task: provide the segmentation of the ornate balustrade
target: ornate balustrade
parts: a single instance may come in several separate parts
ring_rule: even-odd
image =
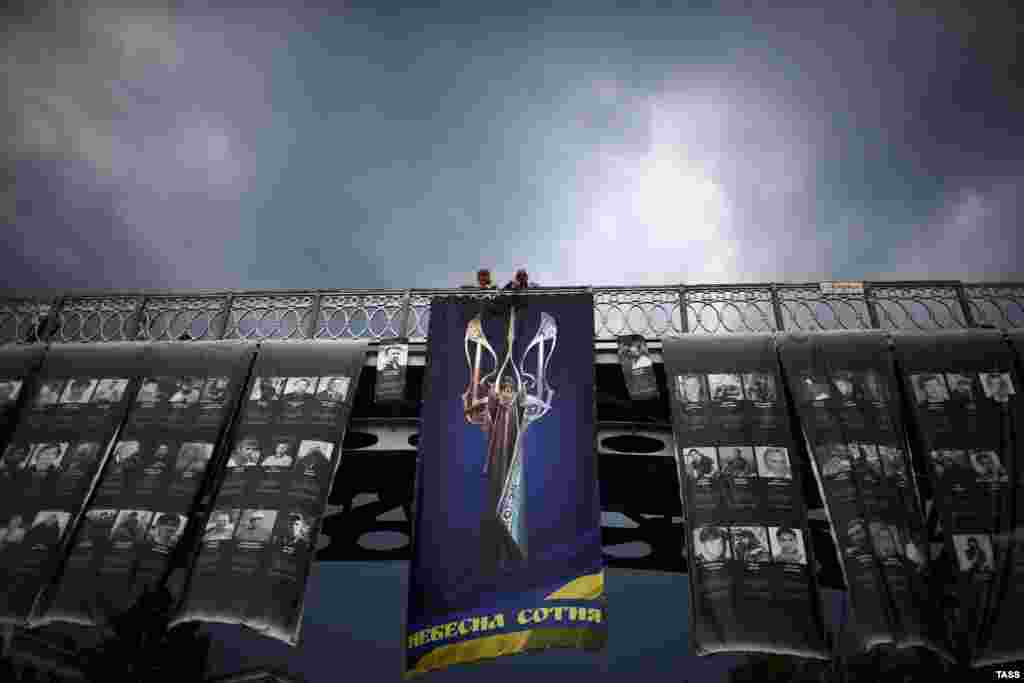
[[[405,335],[415,342],[424,342],[429,332],[429,310],[432,297],[448,295],[491,297],[496,293],[469,289],[436,289],[428,290],[344,290],[244,292],[69,292],[58,296],[0,295],[0,343],[67,342],[239,339],[375,339]],[[828,283],[729,285],[683,285],[650,287],[541,288],[530,291],[535,294],[593,292],[596,341],[612,341],[620,334],[640,334],[653,341],[669,334],[705,334],[846,329],[930,330],[975,327],[1024,328],[1024,283],[909,282],[869,282],[853,287],[837,287]]]

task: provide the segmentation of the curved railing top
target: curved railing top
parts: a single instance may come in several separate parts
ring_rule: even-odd
[[[495,290],[460,288],[392,290],[167,291],[24,293],[0,293],[0,344],[42,341],[67,342],[240,339],[377,339],[403,335],[418,343],[428,336],[430,302],[435,296],[456,295],[476,297],[495,296]],[[548,294],[593,292],[596,341],[610,341],[623,334],[639,334],[653,340],[669,334],[701,334],[849,329],[923,330],[979,327],[1024,328],[1024,283],[963,283],[958,281],[849,282],[536,288],[531,293]]]

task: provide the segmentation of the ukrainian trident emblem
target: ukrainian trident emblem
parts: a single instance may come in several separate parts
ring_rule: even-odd
[[[467,325],[464,343],[467,363],[470,371],[470,384],[462,396],[465,416],[468,422],[479,426],[487,438],[487,453],[482,473],[487,479],[488,494],[481,525],[485,564],[494,569],[527,559],[527,531],[525,513],[525,483],[523,437],[530,425],[545,416],[551,409],[554,391],[547,382],[547,367],[557,341],[557,323],[550,314],[542,312],[538,330],[526,347],[517,364],[514,353],[517,306],[510,306],[507,327],[506,348],[502,362],[484,334],[481,316],[474,317]]]

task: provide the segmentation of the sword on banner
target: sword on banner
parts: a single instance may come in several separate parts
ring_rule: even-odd
[[[525,560],[527,556],[524,508],[525,490],[522,438],[527,428],[550,411],[554,393],[547,381],[547,364],[554,350],[557,339],[557,325],[552,315],[542,312],[539,329],[524,351],[520,364],[522,372],[512,363],[518,381],[517,394],[520,411],[518,415],[518,425],[511,463],[504,483],[496,513],[521,551]],[[536,373],[531,373],[527,371],[531,354],[536,354]],[[515,308],[513,308],[510,330],[514,325]],[[513,340],[510,331],[509,348],[511,350]]]

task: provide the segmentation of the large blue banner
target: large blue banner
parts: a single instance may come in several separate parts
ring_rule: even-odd
[[[505,295],[495,299],[437,298],[431,308],[427,389],[421,417],[413,549],[405,643],[407,676],[465,662],[549,647],[604,648],[606,629],[595,441],[592,295]]]

